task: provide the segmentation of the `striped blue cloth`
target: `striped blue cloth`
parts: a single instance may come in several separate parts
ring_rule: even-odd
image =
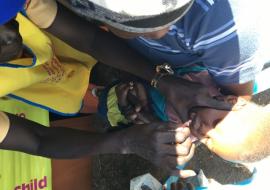
[[[148,39],[143,37],[139,37],[128,41],[130,45],[157,65],[165,62],[170,64],[175,68],[197,65],[206,67],[208,71],[217,83],[222,84],[235,84],[244,83],[255,79],[257,73],[261,71],[264,63],[270,60],[270,37],[269,39],[270,29],[267,18],[270,18],[270,11],[263,7],[269,7],[267,0],[252,1],[240,0],[196,0],[191,8],[183,18],[169,28],[169,32],[163,38],[156,40]]]

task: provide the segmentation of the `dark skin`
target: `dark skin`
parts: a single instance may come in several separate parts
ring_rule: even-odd
[[[88,22],[77,16],[59,4],[57,16],[54,22],[47,30],[70,45],[78,49],[91,55],[101,62],[125,71],[130,72],[138,77],[150,82],[155,74],[154,68],[147,63],[147,61],[131,49],[120,39],[110,33],[103,31],[94,24]],[[187,114],[190,109],[197,106],[210,107],[218,109],[231,110],[231,105],[218,101],[210,97],[207,90],[203,85],[178,78],[170,76],[171,77],[163,77],[159,83],[158,88],[170,102],[173,102],[176,110],[184,122],[188,119]],[[21,52],[22,44],[22,39],[18,32],[18,24],[13,20],[0,27],[1,53],[0,62],[8,61],[12,57],[18,56]]]
[[[108,65],[128,72],[132,71],[132,74],[145,80],[150,82],[155,74],[155,70],[148,62],[148,61],[135,52],[123,41],[110,33],[103,31],[94,24],[90,23],[75,15],[60,4],[58,6],[58,12],[55,20],[47,30],[70,45],[81,51],[89,54],[98,60]],[[215,100],[208,94],[208,90],[202,85],[171,76],[167,77],[163,77],[159,82],[158,88],[163,94],[169,102],[173,102],[174,107],[183,121],[188,120],[188,110],[197,106],[210,107],[218,109],[231,110],[231,105]],[[18,30],[18,23],[12,19],[11,21],[0,27],[0,35],[1,51],[0,62],[4,62],[9,60],[13,57],[19,56],[22,51],[22,40]]]
[[[155,74],[155,70],[151,64],[148,64],[148,60],[145,59],[133,50],[121,39],[108,32],[104,31],[96,26],[96,25],[85,20],[75,15],[60,4],[58,4],[58,13],[52,25],[48,28],[46,30],[64,41],[73,47],[92,56],[101,62],[116,68],[130,73],[149,82],[152,80]],[[175,107],[174,107],[183,121],[188,120],[188,111],[193,107],[199,106],[217,108],[215,109],[230,110],[232,105],[215,100],[210,96],[207,89],[202,85],[198,83],[194,83],[186,80],[171,76],[169,77],[164,77],[159,81],[158,88],[168,101],[173,103]]]
[[[86,155],[91,155],[109,153],[133,153],[145,158],[159,166],[163,166],[169,172],[180,173],[174,169],[176,165],[185,163],[193,155],[194,147],[191,151],[181,152],[177,152],[177,147],[183,143],[186,144],[190,141],[187,138],[190,132],[178,132],[177,130],[178,126],[167,123],[158,122],[156,123],[141,125],[139,126],[135,125],[128,129],[110,134],[99,134],[63,128],[45,128],[39,124],[28,121],[12,115],[8,115],[11,122],[11,127],[8,135],[0,146],[1,149],[16,150],[21,151],[26,153],[54,158],[77,158]],[[6,30],[12,38],[10,38],[11,44],[16,44],[21,42],[20,38],[12,34],[18,34],[18,29],[16,20],[8,23],[6,28],[2,27],[1,33]],[[6,52],[10,57],[14,56],[13,60],[21,54],[13,55],[11,50]],[[172,144],[169,153],[167,149],[163,148],[167,143]],[[18,52],[22,51],[21,45],[20,47]],[[13,46],[13,48],[17,48],[17,46]],[[5,47],[3,44],[3,50]]]
[[[86,155],[93,155],[110,153],[131,154],[136,154],[167,170],[171,174],[185,176],[186,172],[179,171],[175,169],[175,166],[185,164],[193,155],[195,146],[192,146],[190,150],[184,147],[189,146],[192,144],[189,138],[190,132],[188,129],[179,131],[179,126],[173,124],[160,122],[153,123],[146,125],[134,125],[127,129],[111,133],[94,133],[78,130],[58,127],[48,128],[34,122],[9,114],[8,115],[10,122],[10,129],[5,139],[0,145],[0,149],[15,150],[30,154],[53,158],[77,158]]]
[[[240,162],[244,160],[242,155],[251,150],[252,145],[256,144],[258,135],[253,136],[249,134],[254,134],[254,131],[261,131],[252,127],[264,126],[264,122],[261,122],[260,118],[255,119],[247,115],[257,114],[262,118],[266,116],[262,113],[268,114],[266,110],[263,111],[258,107],[244,99],[234,96],[220,96],[219,99],[234,105],[235,111],[228,112],[230,111],[217,110],[209,108],[200,108],[191,110],[190,116],[191,120],[189,127],[193,136],[201,140],[201,142],[206,144],[209,149],[221,157],[226,160]],[[128,117],[131,112],[137,108],[135,102],[145,99],[139,95],[146,93],[144,88],[140,87],[140,94],[136,94],[134,93],[136,88],[141,85],[134,83],[133,88],[126,88],[125,84],[120,84],[116,92],[118,96],[118,103],[119,107],[126,106],[127,102],[123,101],[122,96],[130,96],[127,94],[134,94],[134,95],[130,109],[126,114]],[[145,121],[140,118],[133,117],[129,117],[130,122],[142,123]],[[142,109],[138,115],[144,115],[150,121],[152,120],[144,113],[148,113],[146,109]],[[124,91],[124,93],[119,93],[119,91]],[[137,101],[133,101],[136,97]],[[130,86],[127,82],[127,87]],[[169,115],[173,117],[173,114]],[[183,142],[182,146],[184,146]]]
[[[116,95],[118,100],[118,105],[122,112],[129,121],[130,123],[134,123],[139,125],[152,124],[160,120],[151,112],[153,112],[147,103],[147,95],[145,87],[141,83],[137,82],[130,82],[128,83],[122,83],[118,84],[115,88]],[[183,137],[175,136],[177,138],[183,138],[182,143],[180,144],[174,145],[164,141],[164,144],[159,147],[160,151],[161,150],[167,151],[168,155],[166,159],[171,160],[167,163],[171,163],[171,167],[175,166],[172,156],[176,151],[178,155],[182,155],[182,159],[178,156],[177,161],[178,159],[178,165],[181,161],[182,165],[190,160],[193,153],[195,146],[192,142],[190,137],[187,135],[190,135],[190,131],[187,123],[184,124],[180,122],[175,126],[181,126],[182,128],[178,128],[177,131],[182,131],[183,134],[186,134]],[[182,170],[181,173],[182,177],[187,177],[195,175],[194,171],[186,170]],[[150,158],[154,153],[150,153]],[[138,106],[139,103],[144,106]],[[146,137],[150,137],[147,134]],[[151,140],[150,138],[150,142],[154,142]],[[165,158],[161,156],[160,158]],[[146,157],[146,159],[150,159]]]
[[[134,153],[147,159],[159,166],[164,166],[166,170],[173,173],[182,174],[174,169],[177,164],[181,165],[190,159],[194,151],[194,147],[183,152],[179,151],[180,144],[190,144],[189,132],[178,131],[179,126],[161,122],[146,124],[139,126],[135,125],[129,129],[109,135],[88,133],[86,134],[80,131],[72,130],[47,128],[36,131],[38,127],[28,127],[31,126],[37,126],[37,124],[29,122],[25,124],[20,118],[9,116],[12,122],[19,124],[22,123],[21,127],[24,129],[24,133],[17,131],[21,131],[15,126],[12,126],[8,136],[1,145],[1,148],[6,149],[18,150],[32,154],[56,158],[72,158],[79,157],[86,154],[90,155],[106,153]],[[147,63],[147,60],[141,57],[126,45],[123,41],[111,34],[100,29],[95,25],[88,22],[75,15],[59,4],[57,16],[54,22],[47,30],[72,46],[91,55],[104,63],[127,71],[131,71],[135,75],[149,81],[154,77],[155,73],[154,68]],[[198,89],[204,89],[202,85],[197,84],[173,77],[163,77],[159,83],[159,88],[168,99],[168,101],[177,102],[175,109],[180,110],[184,113],[183,118],[187,116],[187,111],[190,105],[194,106],[200,105],[224,109],[231,109],[231,105],[220,102],[213,99],[206,93],[198,93]],[[0,29],[1,48],[1,63],[20,56],[22,51],[22,41],[18,29],[16,21],[13,20],[5,25]],[[14,138],[15,134],[20,134],[21,138],[25,136],[30,137],[29,142],[34,143],[22,148],[20,144],[8,144],[9,140]],[[70,146],[63,142],[72,142],[75,150],[78,145],[76,139],[81,139],[83,142],[78,144],[82,147],[78,151],[72,152]],[[181,96],[186,97],[185,101],[188,105],[179,100]],[[4,40],[6,30],[10,39]],[[60,143],[57,138],[60,136],[64,138]],[[65,147],[69,147],[69,153],[65,151]],[[57,145],[49,147],[47,143],[52,144]],[[52,138],[56,141],[45,141]],[[191,96],[186,93],[190,93],[197,96]],[[179,93],[179,96],[175,96],[174,93]],[[62,150],[60,151],[56,154],[57,150]],[[188,102],[196,102],[192,104]]]

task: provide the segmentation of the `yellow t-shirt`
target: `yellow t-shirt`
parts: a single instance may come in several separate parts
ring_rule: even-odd
[[[52,111],[66,115],[76,114],[80,109],[82,105],[82,101],[88,87],[90,71],[92,67],[96,62],[92,57],[73,48],[52,35],[41,30],[24,16],[19,13],[16,19],[19,23],[19,29],[23,39],[23,43],[28,52],[32,54],[32,57],[13,60],[7,63],[0,63],[0,85],[0,97],[8,96],[21,101]]]

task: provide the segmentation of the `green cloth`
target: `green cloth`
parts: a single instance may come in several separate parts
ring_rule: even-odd
[[[115,86],[114,86],[109,90],[107,100],[107,118],[109,122],[112,127],[115,127],[119,125],[119,123],[126,124],[129,122],[126,120],[124,115],[122,115],[121,111],[119,109],[118,105],[118,101],[115,90]]]
[[[49,159],[37,156],[33,156],[26,154],[13,151],[0,150],[0,190],[18,190],[23,188],[31,190],[36,190],[41,189],[52,190],[51,171],[51,160]],[[49,126],[49,114],[46,110],[36,107],[27,104],[13,99],[4,97],[5,98],[0,98],[0,110],[6,112],[14,114],[28,119],[39,123],[46,126]]]

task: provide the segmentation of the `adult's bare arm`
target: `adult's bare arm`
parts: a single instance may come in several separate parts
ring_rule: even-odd
[[[47,30],[73,47],[90,55],[102,62],[118,69],[126,71],[149,82],[152,80],[155,74],[155,70],[152,65],[148,63],[148,61],[132,49],[121,39],[108,32],[102,30],[94,24],[89,22],[78,16],[60,4],[58,4],[58,11],[55,19],[51,26]],[[170,77],[170,80],[161,80],[161,84],[159,89],[170,103],[177,105],[175,108],[180,113],[185,113],[180,115],[185,122],[187,119],[187,115],[190,105],[194,105],[210,107],[218,109],[231,109],[230,105],[218,101],[212,98],[207,92],[208,92],[207,88],[202,85],[174,77]],[[192,94],[188,93],[192,92]]]
[[[133,50],[121,39],[115,36],[111,33],[105,31],[101,29],[95,24],[87,21],[69,10],[59,3],[58,4],[58,9],[56,17],[51,26],[48,28],[46,30],[56,36],[70,45],[75,48],[88,54],[92,56],[97,60],[111,66],[128,72],[135,75],[148,81],[152,79],[155,73],[154,68],[146,60]]]
[[[120,133],[113,133],[109,134],[103,133],[94,133],[86,131],[60,127],[46,127],[32,121],[18,117],[14,115],[6,113],[8,117],[9,121],[9,130],[7,134],[0,146],[1,149],[14,150],[24,152],[30,154],[53,158],[77,158],[82,156],[99,154],[108,153],[121,153],[123,147],[121,147],[121,141],[116,141],[119,137]],[[1,120],[0,123],[1,126]]]
[[[96,133],[68,128],[56,127],[45,127],[37,123],[9,114],[4,114],[9,119],[5,119],[5,127],[8,122],[9,129],[7,134],[4,139],[0,144],[0,149],[14,150],[36,155],[52,158],[76,158],[88,155],[106,154],[107,153],[136,154],[150,161],[160,167],[164,168],[169,172],[180,175],[184,175],[187,171],[176,171],[175,167],[178,165],[184,165],[193,155],[195,146],[191,142],[189,128],[182,129],[182,127],[174,126],[168,123],[156,123],[141,125],[135,125],[127,129],[109,133]],[[0,118],[0,130],[3,126],[3,119]]]

